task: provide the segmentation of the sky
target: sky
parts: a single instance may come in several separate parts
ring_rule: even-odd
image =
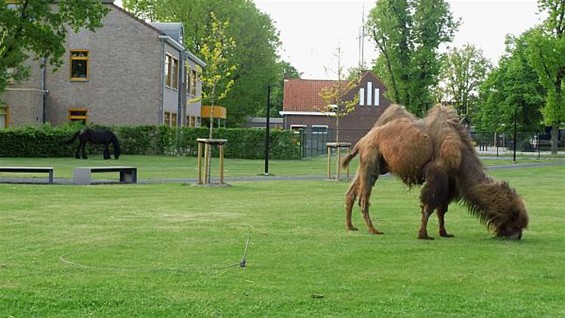
[[[254,0],[258,9],[271,17],[279,34],[282,45],[279,54],[282,59],[290,63],[307,79],[337,79],[337,63],[336,52],[339,47],[342,53],[341,63],[345,69],[358,66],[362,54],[365,65],[370,65],[377,55],[374,43],[366,36],[361,54],[359,39],[364,18],[375,5],[376,0]],[[506,34],[519,35],[528,29],[541,22],[538,12],[536,0],[448,0],[454,17],[461,19],[461,24],[453,42],[448,46],[460,48],[468,43],[482,50],[484,55],[495,65],[504,53],[505,47],[504,41]],[[121,5],[121,0],[116,0],[116,4]]]
[[[282,45],[279,53],[282,59],[291,63],[306,79],[337,79],[337,63],[336,52],[339,47],[342,52],[342,64],[345,69],[359,65],[360,53],[359,37],[364,18],[375,5],[376,1],[340,0],[255,0],[257,8],[270,16],[279,32]],[[461,25],[450,47],[460,47],[469,43],[482,50],[484,55],[495,65],[504,53],[505,47],[504,40],[506,34],[519,35],[528,29],[541,22],[536,0],[449,0],[450,8],[455,18],[461,18]],[[369,37],[365,37],[363,53],[365,64],[369,66],[377,54],[373,44]]]

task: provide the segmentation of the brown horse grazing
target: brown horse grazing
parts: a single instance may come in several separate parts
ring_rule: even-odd
[[[373,226],[369,213],[369,201],[371,190],[379,175],[389,172],[398,177],[408,186],[423,184],[420,198],[422,210],[422,218],[418,239],[431,239],[427,232],[427,223],[430,215],[436,210],[438,215],[440,237],[454,237],[446,231],[444,217],[450,202],[461,200],[468,206],[470,213],[474,214],[494,232],[496,236],[520,239],[522,235],[522,230],[527,227],[528,217],[525,206],[519,195],[505,182],[496,182],[487,175],[477,156],[466,131],[460,124],[454,111],[446,107],[439,105],[432,108],[424,120],[419,120],[399,106],[391,104],[376,123],[374,128],[356,144],[351,153],[343,159],[342,166],[347,167],[350,161],[359,153],[360,159],[358,171],[346,194],[346,229],[356,230],[351,221],[352,208],[357,197],[369,232],[373,234],[383,234]]]

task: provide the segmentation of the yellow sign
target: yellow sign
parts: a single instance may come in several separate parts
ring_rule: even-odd
[[[210,118],[210,114],[212,113],[212,118],[217,118],[226,119],[227,113],[226,108],[221,106],[202,106],[201,109],[201,117],[204,118]]]

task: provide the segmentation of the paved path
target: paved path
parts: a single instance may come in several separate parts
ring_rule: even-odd
[[[252,176],[230,177],[225,177],[225,182],[229,184],[231,182],[251,181],[255,182],[260,181],[321,181],[326,180],[326,175],[318,175],[296,176]],[[549,161],[536,163],[519,163],[503,165],[499,165],[487,167],[488,170],[517,169],[545,166],[565,166],[565,160],[553,160]],[[138,179],[138,184],[155,184],[170,183],[195,184],[197,180],[196,178],[180,178],[158,179]],[[47,184],[47,177],[27,178],[4,178],[0,177],[0,183],[31,184]],[[58,178],[54,178],[54,184],[73,184],[72,179]],[[95,183],[102,184],[118,184],[120,181],[104,180],[95,180]],[[218,178],[212,178],[212,182],[217,182]],[[487,159],[489,158],[482,157],[482,159]],[[389,174],[384,176],[390,176]]]

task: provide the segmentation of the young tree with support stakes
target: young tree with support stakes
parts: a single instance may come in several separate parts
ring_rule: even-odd
[[[339,119],[346,116],[354,110],[358,102],[358,94],[352,100],[344,100],[343,96],[355,86],[355,82],[346,80],[345,77],[346,76],[342,62],[342,50],[339,46],[334,54],[337,60],[337,67],[336,72],[337,76],[337,80],[334,85],[326,87],[321,90],[320,95],[324,102],[324,106],[321,110],[325,112],[333,114],[336,119],[336,135],[335,142],[339,144]]]
[[[211,31],[203,38],[201,48],[199,53],[206,63],[206,67],[203,71],[201,78],[203,86],[202,95],[202,99],[210,104],[210,112],[209,139],[213,138],[213,125],[214,103],[224,99],[235,83],[233,79],[221,82],[225,78],[230,78],[233,73],[238,67],[230,62],[230,57],[236,45],[234,39],[226,35],[226,30],[229,26],[229,20],[222,22],[217,19],[214,12],[210,12],[211,23],[210,27]]]

